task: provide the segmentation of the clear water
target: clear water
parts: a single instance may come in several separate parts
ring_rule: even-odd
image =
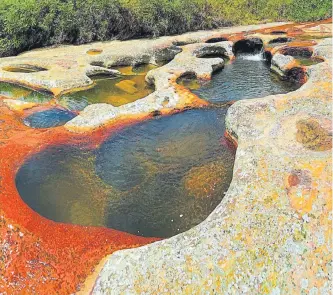
[[[45,111],[36,112],[30,115],[23,120],[24,124],[30,127],[35,128],[47,128],[59,126],[63,125],[67,122],[72,119],[76,116],[75,114],[67,110],[64,110],[56,108],[51,108],[53,109],[43,110]]]
[[[281,94],[296,90],[300,85],[287,81],[283,81],[276,75],[270,71],[270,64],[264,60],[261,54],[256,55],[240,55],[234,61],[226,63],[224,69],[214,75],[212,80],[205,84],[192,88],[192,91],[202,98],[214,103],[219,103],[229,101],[234,101],[244,99],[265,97],[266,96],[274,94]]]
[[[147,84],[145,80],[145,76],[149,70],[157,67],[149,64],[133,68],[132,66],[114,68],[121,72],[122,76],[117,77],[103,76],[97,76],[92,78],[94,82],[94,87],[84,90],[66,94],[59,99],[59,104],[73,111],[80,111],[89,104],[100,103],[108,103],[114,106],[118,106],[129,103],[146,96],[153,92],[154,89]]]
[[[16,179],[17,188],[24,201],[38,213],[54,221],[91,226],[103,226],[143,236],[169,237],[189,229],[204,220],[220,202],[231,182],[234,159],[234,151],[224,137],[226,108],[215,108],[191,110],[168,117],[156,118],[127,128],[114,134],[94,150],[81,146],[59,146],[50,148],[31,157],[18,171]],[[211,82],[203,86],[192,80],[179,82],[186,84],[202,97],[216,103],[288,92],[298,87],[281,81],[270,72],[268,64],[259,55],[239,57],[214,76]],[[111,88],[99,97],[107,94],[111,96]],[[130,67],[127,74],[132,75]]]
[[[40,92],[15,84],[4,82],[0,82],[0,95],[2,95],[12,99],[17,99],[29,102],[33,102],[40,103],[47,102],[53,98],[53,95],[49,93],[44,92]]]
[[[226,109],[212,109],[192,110],[169,117],[157,118],[125,129],[109,138],[96,150],[89,150],[83,147],[67,146],[53,147],[34,156],[21,167],[16,178],[16,185],[23,200],[33,209],[40,214],[55,221],[85,225],[103,226],[145,236],[168,237],[187,230],[204,220],[220,202],[231,181],[234,158],[234,152],[224,138],[224,120]]]

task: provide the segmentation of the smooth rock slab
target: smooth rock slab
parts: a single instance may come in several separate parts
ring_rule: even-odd
[[[331,289],[331,261],[332,249],[331,218],[331,199],[332,169],[331,148],[315,149],[299,136],[300,122],[316,122],[311,124],[313,133],[325,134],[325,142],[331,134],[331,97],[332,85],[331,48],[327,40],[313,50],[320,53],[327,61],[309,68],[309,81],[298,90],[288,94],[269,96],[264,98],[237,102],[229,108],[226,124],[230,134],[238,140],[238,145],[232,183],[222,202],[206,220],[189,231],[166,240],[139,248],[119,251],[109,256],[94,286],[93,294],[303,294],[329,294]]]

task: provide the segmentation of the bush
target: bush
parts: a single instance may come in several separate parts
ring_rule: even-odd
[[[262,21],[290,20],[301,21],[317,20],[331,17],[332,0],[210,0],[0,0],[0,56],[13,55],[33,48],[65,43],[72,44],[80,44],[89,42],[116,39],[124,39],[177,34],[192,30],[215,28],[221,26],[255,23]]]

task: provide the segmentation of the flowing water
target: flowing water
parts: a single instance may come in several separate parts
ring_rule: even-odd
[[[219,103],[228,101],[232,101],[251,98],[256,98],[263,97],[274,94],[281,94],[296,90],[300,85],[287,81],[283,81],[276,75],[270,71],[270,64],[263,58],[262,54],[257,54],[255,55],[240,55],[233,61],[227,62],[224,68],[213,76],[213,79],[207,83],[201,85],[197,82],[189,80],[181,82],[183,85],[187,86],[200,97],[214,103]]]

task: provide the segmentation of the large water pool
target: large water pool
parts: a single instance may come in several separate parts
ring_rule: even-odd
[[[20,169],[16,178],[16,185],[23,200],[34,210],[44,216],[55,221],[85,225],[104,226],[143,236],[168,237],[184,231],[203,221],[220,202],[231,181],[234,158],[234,152],[224,138],[224,120],[226,109],[212,109],[192,110],[172,116],[153,119],[128,128],[110,137],[97,150],[90,150],[77,146],[59,146],[48,149],[32,157]]]
[[[66,145],[51,147],[29,158],[17,173],[16,182],[17,188],[22,198],[30,207],[43,216],[55,221],[90,226],[103,226],[143,236],[169,237],[187,230],[203,221],[221,201],[231,182],[234,159],[234,149],[224,138],[227,108],[217,104],[213,108],[192,110],[166,117],[158,117],[127,128],[113,134],[98,147],[92,150],[82,146],[72,146]],[[241,56],[233,62],[227,64],[223,70],[215,75],[212,81],[193,91],[205,99],[216,103],[262,96],[295,90],[299,86],[281,80],[270,72],[268,63],[256,56],[246,57]],[[190,81],[183,80],[179,82],[189,86],[201,86]]]

